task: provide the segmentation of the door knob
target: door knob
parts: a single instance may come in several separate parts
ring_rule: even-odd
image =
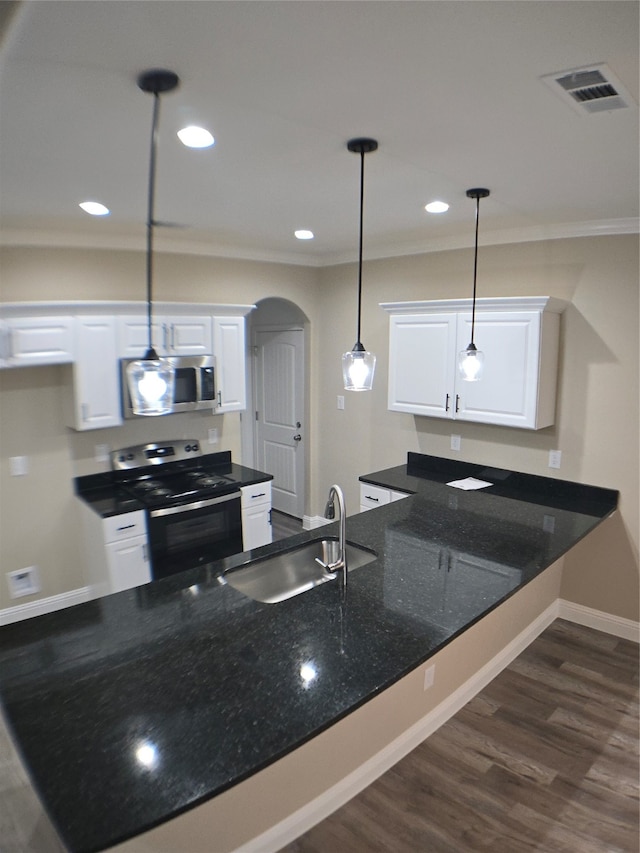
[[[297,434],[293,436],[293,440],[297,442],[301,441],[302,437],[300,434]]]

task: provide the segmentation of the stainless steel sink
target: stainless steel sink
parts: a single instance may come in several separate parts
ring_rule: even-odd
[[[315,560],[320,559],[324,565],[334,562],[338,555],[338,539],[317,539],[287,551],[280,552],[272,556],[259,559],[244,567],[230,570],[223,575],[225,583],[255,600],[270,604],[280,602],[335,578]],[[347,542],[346,549],[348,571],[352,570],[375,560],[377,556],[375,552]]]

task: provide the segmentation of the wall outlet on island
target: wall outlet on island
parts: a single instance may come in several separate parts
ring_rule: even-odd
[[[424,679],[424,690],[426,690],[433,686],[435,678],[435,664],[433,664],[425,670]]]

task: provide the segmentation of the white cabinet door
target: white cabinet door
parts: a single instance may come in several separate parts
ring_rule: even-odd
[[[212,321],[210,316],[185,316],[171,317],[154,315],[152,325],[152,342],[158,354],[163,356],[180,355],[207,355],[212,353]],[[119,352],[121,358],[141,358],[148,350],[148,322],[145,314],[119,317]]]
[[[181,317],[167,318],[165,322],[165,332],[167,344],[167,352],[172,355],[211,355],[213,350],[212,333],[212,318],[208,316],[187,316]]]
[[[245,341],[245,316],[213,317],[213,350],[216,360],[216,385],[218,397],[218,404],[215,411],[219,414],[234,411],[242,411],[246,409]]]
[[[360,512],[375,508],[411,496],[407,493],[393,490],[361,482],[360,485]]]
[[[272,542],[271,509],[271,481],[241,487],[242,526],[243,540],[243,550],[250,550]]]
[[[448,314],[392,315],[390,321],[388,409],[436,417],[451,417],[453,391],[455,375],[456,316],[453,312]]]
[[[74,379],[73,396],[73,419],[71,426],[78,430],[87,430],[118,426],[122,423],[120,396],[120,384],[117,351],[116,324],[114,318],[106,316],[79,316],[76,320],[76,347],[77,355],[73,370]]]
[[[493,312],[478,314],[476,318],[474,339],[478,349],[484,353],[484,368],[482,379],[477,382],[456,381],[456,392],[455,417],[458,419],[520,427],[535,427],[539,376],[541,329],[541,317],[539,313],[526,312],[514,313]],[[460,315],[458,319],[458,342],[460,350],[466,346],[462,341],[471,339],[471,315]]]
[[[73,318],[69,316],[58,316],[54,317],[28,317],[7,319],[3,324],[3,348],[1,366],[8,367],[30,366],[69,363],[74,360]]]
[[[106,545],[107,562],[111,592],[117,592],[151,582],[151,575],[149,562],[146,536],[137,536],[110,543]]]

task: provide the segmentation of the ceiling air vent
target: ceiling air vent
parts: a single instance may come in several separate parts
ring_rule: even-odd
[[[583,115],[599,113],[628,108],[634,105],[632,97],[605,63],[597,65],[563,71],[541,77],[542,81],[554,91],[575,110]]]

